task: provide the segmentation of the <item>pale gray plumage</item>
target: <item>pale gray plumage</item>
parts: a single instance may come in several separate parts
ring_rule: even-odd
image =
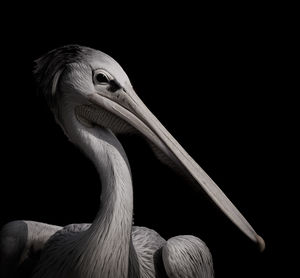
[[[70,141],[80,148],[94,164],[99,174],[102,185],[101,206],[93,224],[74,224],[62,227],[27,221],[15,221],[4,226],[0,235],[0,273],[2,278],[11,277],[17,273],[18,277],[49,278],[86,278],[103,277],[107,278],[136,277],[213,277],[213,268],[211,255],[205,244],[199,239],[193,236],[179,236],[166,241],[155,231],[142,227],[132,227],[133,204],[133,196],[130,166],[124,150],[115,135],[120,133],[141,132],[150,143],[160,159],[196,181],[230,219],[250,238],[264,248],[264,242],[255,232],[249,224],[223,193],[150,112],[136,95],[126,74],[116,61],[102,52],[76,45],[71,45],[52,50],[37,61],[35,72],[38,89],[45,97],[59,124]]]

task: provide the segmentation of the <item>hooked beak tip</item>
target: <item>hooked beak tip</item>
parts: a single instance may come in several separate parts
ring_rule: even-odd
[[[257,242],[260,252],[263,252],[265,249],[265,242],[263,238],[258,235],[256,235]]]

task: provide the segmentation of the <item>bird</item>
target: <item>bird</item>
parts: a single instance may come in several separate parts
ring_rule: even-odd
[[[100,207],[93,223],[71,224],[63,227],[32,221],[18,220],[9,222],[2,227],[0,234],[0,276],[4,278],[10,277],[53,278],[93,278],[97,277],[114,278],[183,277],[187,278],[200,277],[210,278],[214,276],[212,255],[204,242],[195,236],[189,235],[176,236],[166,240],[152,229],[133,225],[133,196],[132,175],[128,158],[117,136],[121,134],[140,133],[151,146],[159,159],[193,180],[237,227],[263,250],[265,246],[264,240],[254,230],[244,217],[214,182],[183,148],[151,112],[137,95],[127,75],[120,65],[111,56],[92,48],[74,44],[59,47],[50,51],[35,61],[34,73],[38,92],[43,95],[56,120],[69,140],[81,150],[93,163],[99,175],[102,186]]]

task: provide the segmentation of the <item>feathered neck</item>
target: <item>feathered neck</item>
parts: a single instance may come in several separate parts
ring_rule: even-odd
[[[65,114],[63,118],[64,119],[63,126],[70,140],[81,149],[92,161],[97,169],[102,183],[101,206],[96,217],[89,230],[83,233],[78,243],[79,250],[82,250],[77,265],[80,265],[80,270],[88,271],[84,273],[85,277],[127,277],[129,257],[129,252],[131,241],[132,220],[133,208],[133,196],[131,175],[129,166],[126,155],[120,143],[111,131],[107,129],[98,127],[89,128],[78,122],[74,114],[73,109],[69,109],[69,113]]]

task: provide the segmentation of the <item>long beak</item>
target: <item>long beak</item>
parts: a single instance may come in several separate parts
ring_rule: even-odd
[[[126,121],[138,130],[158,147],[173,160],[182,165],[185,170],[194,178],[204,191],[233,223],[253,241],[257,243],[261,251],[263,251],[265,247],[264,241],[254,230],[248,222],[217,185],[182,147],[150,111],[138,97],[132,88],[123,93],[125,96],[122,101],[122,105],[116,101],[99,94],[92,94],[88,96],[91,102],[111,112]]]

